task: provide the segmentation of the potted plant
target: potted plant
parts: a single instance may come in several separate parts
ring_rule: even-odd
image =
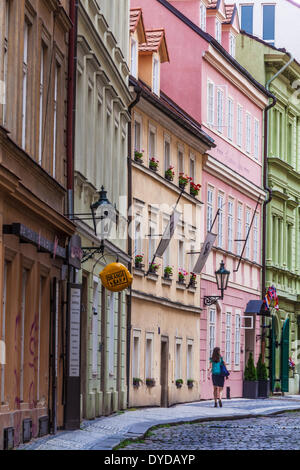
[[[190,187],[190,194],[194,196],[194,197],[197,196],[200,190],[201,186],[200,184],[196,184],[192,181],[191,180]]]
[[[174,177],[175,174],[173,170],[174,168],[175,167],[171,166],[165,171],[165,179],[167,179],[169,181],[173,181]]]
[[[188,183],[188,182],[192,180],[192,178],[191,178],[186,175],[183,174],[185,173],[179,173],[179,186],[181,189],[185,189],[185,187]]]
[[[256,399],[258,395],[258,384],[256,368],[255,367],[252,352],[250,352],[250,353],[246,367],[245,366],[243,385],[243,397],[245,398]]]
[[[142,164],[143,162],[142,157],[143,159],[143,154],[144,150],[140,151],[140,150],[135,149],[134,156],[134,160],[138,163]]]
[[[193,379],[189,379],[188,378],[187,383],[189,389],[193,388],[193,387],[194,380]]]
[[[143,269],[141,268],[145,265],[142,264],[143,260],[143,254],[139,254],[135,256],[135,267],[139,269]]]
[[[141,385],[139,384],[142,383],[142,379],[134,377],[133,380],[133,385],[136,389],[137,388]]]
[[[177,379],[175,382],[177,388],[181,388],[183,384],[183,380],[181,379]]]
[[[262,355],[260,354],[257,364],[256,371],[257,371],[258,387],[258,397],[265,398],[269,397],[269,393],[270,389],[268,376],[267,372],[267,368],[264,362],[262,362]]]
[[[295,367],[295,362],[291,359],[293,358],[289,357],[289,371],[293,372],[292,373],[292,377],[294,377]]]
[[[170,279],[172,277],[173,273],[173,268],[170,266],[166,266],[164,269],[164,278],[166,279]]]
[[[196,274],[191,272],[190,275],[190,280],[189,285],[192,287],[196,287]]]
[[[156,274],[159,267],[160,266],[156,263],[149,263],[149,272],[153,274]]]
[[[155,379],[153,378],[146,378],[146,386],[149,387],[154,387],[155,385]]]
[[[156,172],[158,169],[159,160],[158,160],[153,157],[149,160],[149,168],[154,171]]]
[[[275,387],[274,391],[276,392],[274,393],[280,393],[281,392],[281,388],[280,384],[276,384]]]
[[[180,269],[178,273],[178,281],[180,284],[184,284],[185,282],[185,277],[187,274],[187,273],[184,269]]]

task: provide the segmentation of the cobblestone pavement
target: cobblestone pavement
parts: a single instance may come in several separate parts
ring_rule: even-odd
[[[214,408],[212,400],[181,404],[168,408],[144,408],[127,411],[106,417],[102,417],[89,421],[83,421],[79,430],[71,431],[60,431],[55,435],[34,439],[30,443],[21,445],[18,449],[39,450],[111,450],[124,440],[141,437],[153,426],[170,423],[176,423],[180,424],[198,420],[226,419],[242,417],[251,418],[261,415],[268,415],[289,410],[300,410],[300,395],[285,397],[253,400],[241,399],[223,400],[223,408]],[[229,426],[235,426],[236,422],[231,422]],[[217,423],[222,426],[221,422]]]
[[[130,444],[122,449],[127,451],[132,450],[300,450],[300,412],[289,413],[279,415],[260,418],[254,418],[229,421],[215,421],[193,424],[187,424],[161,428],[156,430],[151,430],[148,437],[144,438],[144,443],[140,442]]]

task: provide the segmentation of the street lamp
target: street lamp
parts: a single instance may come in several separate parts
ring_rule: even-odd
[[[108,238],[112,227],[112,222],[116,221],[116,211],[114,207],[110,202],[107,197],[107,190],[106,192],[103,185],[99,194],[99,198],[96,202],[91,205],[91,209],[94,227],[95,234],[103,240]],[[97,224],[97,220],[100,221]]]
[[[209,306],[217,302],[217,300],[223,300],[224,292],[227,288],[229,279],[230,272],[229,271],[225,269],[225,266],[223,261],[222,262],[221,260],[220,267],[215,273],[218,291],[219,289],[221,292],[221,296],[204,296],[204,304],[205,306]]]

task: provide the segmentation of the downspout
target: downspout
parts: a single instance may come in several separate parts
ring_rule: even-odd
[[[77,60],[77,39],[78,17],[78,0],[70,0],[70,11],[69,15],[73,25],[69,34],[69,46],[68,69],[68,75],[67,120],[67,213],[71,216],[74,212],[74,165],[75,143],[75,124],[76,102],[76,82]]]
[[[133,217],[132,212],[132,155],[132,125],[130,120],[128,124],[128,163],[127,167],[128,171],[128,235],[128,253],[130,260],[128,268],[131,273],[132,271],[132,256],[133,252],[132,245],[131,229]],[[126,361],[127,389],[127,406],[129,406],[130,375],[130,360],[131,338],[131,315],[132,293],[132,289],[130,286],[129,293],[127,297],[127,326]],[[128,110],[131,118],[132,108],[139,102],[141,94],[141,89],[137,84],[134,88],[136,95],[135,100],[129,105]]]
[[[267,226],[266,222],[267,216],[267,204],[271,202],[272,198],[272,190],[268,186],[268,146],[269,138],[268,113],[270,109],[276,105],[277,100],[275,96],[273,96],[272,99],[273,100],[271,104],[267,105],[264,111],[264,159],[263,182],[264,189],[268,192],[268,199],[264,201],[263,206],[263,217],[262,240],[262,299],[264,299],[266,292],[266,232]],[[290,58],[288,62],[273,76],[266,82],[265,88],[270,92],[270,84],[291,64],[294,59],[290,53],[286,52],[286,53]],[[262,338],[261,349],[263,363],[265,356],[265,318],[263,315],[262,320]]]

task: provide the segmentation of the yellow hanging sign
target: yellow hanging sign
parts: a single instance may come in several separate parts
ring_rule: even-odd
[[[119,263],[112,263],[107,265],[99,275],[102,283],[104,287],[113,292],[118,292],[123,290],[129,287],[132,283],[133,277],[128,270],[123,264]]]

